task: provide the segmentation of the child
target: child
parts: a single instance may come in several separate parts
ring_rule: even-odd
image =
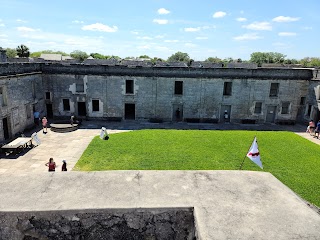
[[[66,160],[61,161],[63,162],[63,163],[61,171],[67,171],[67,165]]]

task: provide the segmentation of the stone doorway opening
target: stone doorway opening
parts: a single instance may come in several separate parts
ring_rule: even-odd
[[[135,104],[127,103],[125,105],[125,119],[128,120],[135,120]]]

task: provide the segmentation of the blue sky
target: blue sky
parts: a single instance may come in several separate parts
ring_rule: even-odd
[[[14,48],[21,44],[27,45],[31,52],[49,49],[69,53],[75,50],[81,50],[88,53],[96,52],[106,55],[117,55],[123,58],[131,56],[137,57],[145,54],[151,57],[160,57],[166,59],[177,51],[186,52],[193,60],[204,60],[209,57],[250,59],[250,54],[257,51],[268,52],[279,52],[285,54],[288,58],[319,57],[320,0],[306,0],[302,1],[288,0],[231,0],[227,1],[219,0],[184,1],[180,0],[125,0],[121,1],[97,0],[55,0],[51,1],[35,0],[0,0],[0,46],[4,48]]]

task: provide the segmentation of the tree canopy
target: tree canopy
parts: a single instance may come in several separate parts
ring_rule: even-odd
[[[16,49],[11,48],[7,48],[6,50],[6,54],[8,58],[15,58],[17,56],[17,52]]]
[[[28,47],[22,44],[16,48],[17,54],[19,57],[29,57],[30,54],[29,49]]]
[[[184,62],[189,63],[190,59],[189,55],[187,53],[179,52],[181,51],[177,52],[169,57],[167,61],[170,62]]]
[[[264,63],[284,63],[286,55],[280,53],[274,52],[255,52],[250,55],[250,62],[257,63],[259,67],[260,66]]]
[[[32,57],[40,57],[42,53],[43,54],[61,54],[63,56],[68,56],[68,54],[62,51],[57,51],[47,50],[43,50],[41,51],[33,52],[29,55]]]
[[[76,50],[72,52],[71,51],[70,56],[81,61],[83,61],[89,57],[87,53],[79,50]]]

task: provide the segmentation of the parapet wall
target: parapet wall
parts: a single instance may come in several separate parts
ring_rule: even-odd
[[[132,76],[155,77],[161,77],[200,78],[221,78],[244,79],[277,79],[286,80],[290,79],[295,80],[311,80],[313,77],[313,73],[312,69],[276,69],[260,68],[256,69],[236,68],[197,68],[175,67],[132,67],[120,66],[98,65],[94,65],[72,64],[68,65],[62,64],[26,63],[4,63],[0,65],[0,76],[5,76],[9,75],[36,72],[41,72],[45,74],[65,74],[88,75],[122,76]]]
[[[112,240],[121,239],[179,239],[192,240],[196,239],[193,209],[188,208],[174,209],[113,209],[79,210],[36,212],[15,212],[17,213],[4,212],[0,213],[0,239],[85,239],[89,240],[106,239]]]

